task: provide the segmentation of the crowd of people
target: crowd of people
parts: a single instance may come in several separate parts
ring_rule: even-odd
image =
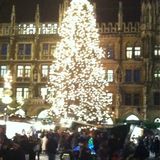
[[[152,135],[140,137],[137,144],[135,144],[131,141],[125,139],[122,144],[121,137],[116,137],[112,134],[106,131],[104,132],[96,130],[88,131],[84,130],[80,132],[61,131],[63,132],[47,131],[40,131],[28,136],[29,135],[23,134],[16,134],[12,139],[8,139],[4,132],[0,132],[0,160],[40,160],[40,155],[45,154],[48,158],[48,160],[56,160],[56,155],[58,154],[61,160],[144,160],[151,156],[158,158],[160,154],[160,141],[158,135]]]

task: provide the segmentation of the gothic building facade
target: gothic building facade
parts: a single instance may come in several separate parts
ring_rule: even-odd
[[[115,124],[117,120],[123,120],[132,115],[136,116],[140,120],[160,121],[160,39],[160,0],[142,0],[141,5],[141,16],[140,21],[135,23],[123,21],[123,4],[119,1],[119,10],[117,14],[118,20],[116,23],[98,23],[97,26],[99,29],[101,46],[105,49],[105,57],[102,61],[106,72],[106,79],[108,80],[109,84],[108,90],[112,95],[113,102],[111,108],[113,117],[111,118]],[[16,23],[16,17],[15,10],[16,6],[13,5],[12,10],[10,23],[1,23],[0,26],[0,99],[2,99],[4,90],[4,81],[3,77],[9,68],[13,77],[12,86],[12,96],[13,100],[11,107],[16,108],[18,104],[16,102],[19,97],[23,97],[24,101],[23,109],[25,110],[27,116],[37,116],[42,111],[49,108],[49,104],[46,103],[45,99],[47,92],[46,86],[48,79],[49,67],[52,63],[54,50],[59,39],[57,29],[63,17],[63,13],[69,4],[69,0],[65,0],[59,7],[59,23],[52,22],[40,23],[40,13],[38,3],[35,13],[35,21],[32,23]],[[5,105],[0,101],[1,109]]]

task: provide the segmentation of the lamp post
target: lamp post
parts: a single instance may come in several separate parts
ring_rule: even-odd
[[[4,88],[2,100],[2,104],[3,102],[6,106],[4,110],[4,119],[6,124],[7,119],[8,119],[7,115],[7,111],[9,107],[9,105],[12,101],[13,100],[11,96],[12,96],[12,86],[11,85],[12,81],[12,77],[9,69],[7,73],[6,74],[5,76],[4,74]]]

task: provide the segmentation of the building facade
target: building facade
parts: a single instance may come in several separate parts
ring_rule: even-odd
[[[159,0],[143,0],[141,4],[141,17],[140,21],[135,23],[129,22],[127,23],[123,22],[123,4],[119,2],[119,10],[117,14],[118,19],[117,23],[98,23],[97,26],[99,29],[101,46],[105,49],[105,57],[102,61],[106,72],[106,79],[108,80],[109,84],[108,90],[112,95],[113,100],[111,108],[113,115],[112,119],[114,123],[124,120],[131,115],[135,116],[140,120],[160,121],[160,4]],[[47,93],[46,85],[48,80],[49,67],[52,63],[54,50],[59,39],[58,32],[58,26],[62,20],[64,11],[69,4],[69,0],[64,0],[59,9],[59,23],[52,22],[40,23],[40,16],[39,7],[38,3],[35,13],[35,21],[32,23],[16,23],[15,5],[12,8],[11,19],[10,23],[1,23],[0,26],[0,99],[2,99],[4,91],[4,76],[9,68],[13,77],[12,86],[12,95],[13,101],[11,107],[16,109],[18,97],[23,97],[24,105],[22,106],[25,111],[27,116],[37,116],[42,111],[50,107],[45,100]],[[1,109],[5,107],[1,100],[0,102]]]

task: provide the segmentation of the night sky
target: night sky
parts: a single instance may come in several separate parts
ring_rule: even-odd
[[[38,2],[40,6],[40,15],[41,19],[40,20],[41,22],[45,22],[58,21],[58,11],[59,3],[63,0],[0,0],[0,22],[10,22],[10,17],[12,5],[15,4],[16,8],[16,21],[17,23],[22,22],[34,22],[34,18],[36,6]],[[97,8],[97,21],[100,22],[115,22],[117,21],[118,9],[118,4],[119,0],[92,0],[92,1],[96,2]],[[135,22],[140,20],[140,1],[142,0],[121,0],[123,4],[124,21],[126,22],[131,21]]]

